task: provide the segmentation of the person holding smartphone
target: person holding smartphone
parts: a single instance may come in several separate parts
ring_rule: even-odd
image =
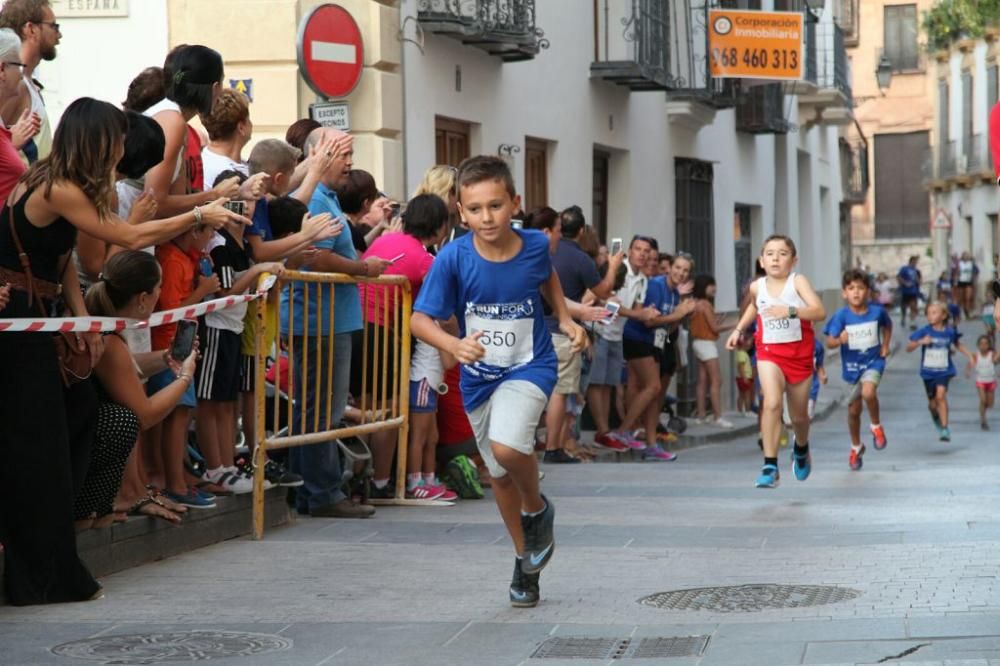
[[[146,491],[146,480],[136,445],[140,429],[147,429],[165,419],[175,408],[192,384],[198,357],[198,347],[192,331],[184,350],[175,349],[133,355],[120,332],[105,334],[105,352],[94,369],[98,398],[97,425],[93,451],[84,482],[75,499],[74,512],[77,528],[104,527],[128,514],[152,516],[177,524],[182,518],[164,499]],[[101,277],[88,291],[86,298],[88,310],[93,316],[144,319],[150,315],[160,295],[161,273],[156,258],[146,252],[128,250],[115,254],[107,263]],[[155,395],[147,396],[141,378],[158,372],[169,372],[174,379]],[[123,512],[114,511],[115,504],[124,508]]]

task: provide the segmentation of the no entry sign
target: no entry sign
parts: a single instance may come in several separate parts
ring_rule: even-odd
[[[316,7],[303,18],[299,26],[297,52],[299,69],[305,81],[318,95],[328,98],[344,97],[354,89],[360,77],[363,64],[363,46],[361,34],[356,22],[348,11],[336,4],[323,4]]]

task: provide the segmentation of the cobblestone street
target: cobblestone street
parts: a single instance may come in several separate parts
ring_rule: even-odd
[[[849,471],[844,407],[816,425],[813,440],[814,472],[806,483],[795,482],[785,450],[781,451],[782,485],[772,492],[753,489],[760,454],[750,438],[683,451],[675,464],[546,465],[545,490],[557,506],[557,554],[542,576],[542,602],[536,609],[515,610],[506,603],[512,556],[492,501],[467,501],[450,508],[380,508],[375,519],[355,522],[308,519],[269,532],[261,544],[242,538],[104,578],[107,598],[96,602],[48,607],[0,608],[2,664],[85,663],[51,652],[54,646],[87,638],[170,631],[250,632],[263,635],[257,654],[219,659],[218,664],[460,664],[653,663],[714,665],[869,664],[874,663],[1000,665],[1000,491],[997,434],[979,431],[974,383],[961,376],[952,383],[952,443],[940,443],[930,421],[916,367],[918,356],[895,352],[881,391],[889,448],[879,452],[869,446],[862,472]],[[786,598],[748,590],[721,610],[666,610],[638,602],[654,593],[692,588],[761,584],[835,587],[849,598],[824,605],[755,610],[762,603]],[[666,645],[642,638],[705,637],[685,656],[639,660],[639,649]],[[564,660],[533,658],[538,650],[569,650]],[[829,392],[839,391],[839,360],[833,360]],[[970,346],[980,329],[972,323],[963,327]],[[809,603],[811,594],[794,592],[787,599]],[[158,663],[111,659],[107,654],[101,663]],[[557,637],[607,640],[547,642]]]

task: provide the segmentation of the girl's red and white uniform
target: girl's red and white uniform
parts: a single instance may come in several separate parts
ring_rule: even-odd
[[[814,333],[811,323],[797,318],[767,318],[762,313],[771,306],[786,306],[800,309],[807,306],[795,289],[794,282],[796,274],[792,272],[788,277],[780,295],[776,298],[769,295],[767,288],[767,277],[761,277],[757,281],[756,307],[758,312],[755,336],[755,344],[758,362],[767,361],[777,364],[782,371],[788,384],[797,384],[812,377],[814,372]]]

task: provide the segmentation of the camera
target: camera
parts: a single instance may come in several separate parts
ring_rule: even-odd
[[[223,204],[226,209],[230,211],[239,215],[244,215],[246,207],[245,206],[245,202],[241,200],[232,200]]]

